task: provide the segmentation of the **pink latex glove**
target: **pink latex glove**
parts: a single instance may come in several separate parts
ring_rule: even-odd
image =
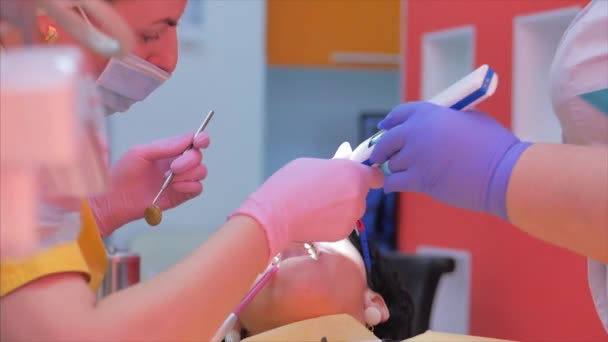
[[[271,258],[285,248],[289,242],[324,241],[337,241],[346,237],[353,231],[356,221],[364,214],[366,203],[366,195],[371,188],[380,188],[385,177],[381,171],[349,160],[339,159],[324,160],[303,158],[291,162],[272,175],[257,191],[252,194],[233,215],[247,215],[256,220],[264,230],[268,241]]]
[[[89,202],[102,236],[108,235],[126,223],[142,218],[146,207],[150,205],[158,192],[170,168],[175,174],[173,181],[160,197],[156,204],[163,210],[169,209],[195,197],[202,193],[203,187],[201,181],[207,176],[207,169],[202,162],[202,154],[200,149],[208,147],[210,143],[209,135],[202,131],[193,142],[193,133],[157,141],[132,147],[116,162],[111,171],[112,186],[110,192],[90,197]],[[191,142],[195,147],[181,155]]]

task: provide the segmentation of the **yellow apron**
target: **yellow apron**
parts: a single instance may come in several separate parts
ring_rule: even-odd
[[[48,275],[67,272],[81,273],[86,276],[91,290],[96,293],[104,276],[107,265],[107,255],[92,212],[85,200],[81,212],[81,230],[78,240],[52,247],[27,258],[16,260],[5,259],[0,262],[0,297],[5,295],[35,280]]]

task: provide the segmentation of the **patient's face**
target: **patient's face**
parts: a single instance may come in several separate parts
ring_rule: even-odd
[[[282,255],[282,260],[279,270],[272,279],[240,316],[240,320],[243,325],[250,333],[254,334],[293,322],[326,315],[347,313],[364,323],[365,295],[368,290],[363,260],[353,245],[347,239],[338,242],[328,243],[314,243],[314,248],[317,252],[317,260],[311,258],[302,244],[292,244]]]

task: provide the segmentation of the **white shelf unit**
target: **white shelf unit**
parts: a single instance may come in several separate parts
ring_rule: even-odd
[[[431,32],[423,35],[422,40],[422,64],[421,91],[422,99],[429,99],[445,89],[469,73],[474,70],[475,30],[474,26],[462,26],[446,30]]]
[[[550,67],[558,45],[565,30],[576,15],[581,10],[578,6],[565,8],[515,17],[513,23],[513,51],[512,110],[512,123],[513,131],[520,139],[536,142],[562,142],[562,136],[561,128],[552,108],[549,92],[549,75]]]

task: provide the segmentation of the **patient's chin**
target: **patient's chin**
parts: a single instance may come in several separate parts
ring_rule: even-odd
[[[300,321],[329,315],[346,313],[355,316],[360,316],[354,310],[335,300],[336,296],[330,296],[324,286],[315,286],[309,287],[311,283],[298,282],[290,283],[293,278],[282,279],[288,283],[279,282],[269,285],[244,311],[240,317],[242,325],[253,335],[269,330]]]
[[[360,320],[363,316],[364,300],[364,294],[367,287],[364,273],[359,269],[359,265],[346,255],[322,246],[319,251],[317,260],[312,259],[296,248],[281,262],[279,270],[273,278],[244,311],[240,317],[242,325],[253,335],[295,322],[318,317],[337,314],[348,314]]]

